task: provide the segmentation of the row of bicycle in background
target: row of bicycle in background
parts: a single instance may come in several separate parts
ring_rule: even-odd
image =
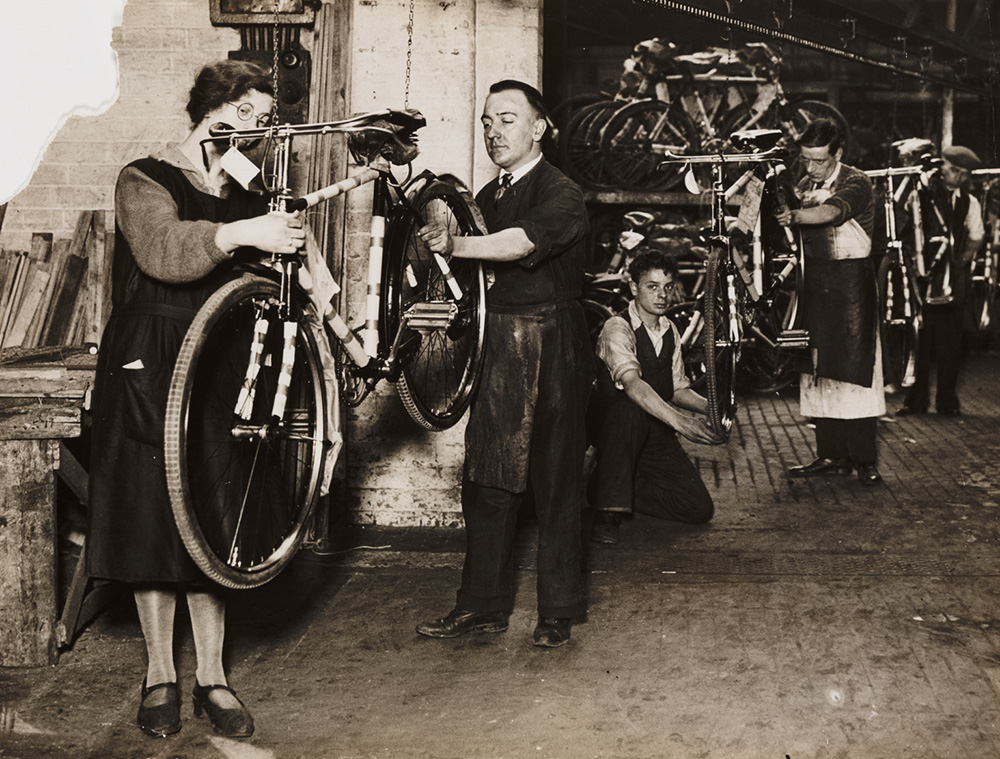
[[[675,45],[660,38],[637,44],[625,63],[616,93],[595,92],[572,96],[552,110],[558,133],[556,162],[582,186],[597,189],[662,192],[678,188],[685,172],[682,165],[664,160],[666,154],[687,155],[736,152],[730,135],[753,129],[779,129],[782,134],[782,144],[788,152],[787,163],[795,173],[794,144],[809,123],[821,117],[837,122],[845,138],[845,156],[851,156],[851,128],[838,109],[823,101],[800,98],[789,99],[780,82],[782,59],[778,52],[765,43],[751,43],[738,49],[716,47],[690,54],[679,54]]]
[[[743,154],[674,157],[675,165],[687,171],[709,163],[715,173],[712,189],[692,214],[679,207],[641,208],[618,212],[613,222],[596,225],[595,245],[583,301],[592,336],[595,340],[605,319],[628,305],[628,264],[637,253],[654,248],[676,256],[684,295],[669,313],[680,331],[687,373],[696,387],[709,391],[711,405],[721,406],[717,421],[725,429],[728,398],[737,388],[753,392],[776,391],[796,380],[809,341],[802,310],[802,275],[807,264],[795,233],[774,221],[775,211],[795,199],[780,131],[738,133],[735,138]],[[910,165],[870,171],[878,201],[873,249],[877,267],[886,383],[905,388],[913,383],[922,307],[953,301],[957,274],[952,250],[958,230],[950,228],[950,210],[936,188],[940,161],[928,149],[906,160]],[[965,307],[967,330],[987,335],[997,330],[998,259],[1000,244],[1000,168],[973,171],[972,192],[979,198],[987,237],[971,263]],[[922,141],[901,141],[900,147],[930,147]]]

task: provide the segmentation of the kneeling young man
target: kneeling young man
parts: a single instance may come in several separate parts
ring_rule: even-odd
[[[619,521],[623,514],[637,513],[694,524],[708,522],[714,514],[714,504],[697,470],[678,441],[677,432],[696,443],[715,444],[722,442],[707,425],[707,401],[690,388],[684,369],[679,333],[665,312],[681,298],[675,257],[656,251],[639,254],[629,266],[633,299],[628,308],[605,323],[598,341],[598,381],[591,416],[593,440],[597,447],[597,464],[589,490],[589,501],[596,510],[592,540],[603,543],[617,543]]]

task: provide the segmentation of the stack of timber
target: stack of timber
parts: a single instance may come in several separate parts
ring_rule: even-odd
[[[52,233],[34,233],[30,251],[0,251],[0,349],[97,343],[107,310],[106,268],[110,259],[104,211],[84,211],[79,216],[72,239],[54,241]]]

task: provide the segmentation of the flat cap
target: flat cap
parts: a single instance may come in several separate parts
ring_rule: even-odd
[[[980,167],[982,163],[978,156],[969,148],[962,146],[951,146],[942,150],[941,156],[954,165],[960,168],[966,169],[971,171]]]

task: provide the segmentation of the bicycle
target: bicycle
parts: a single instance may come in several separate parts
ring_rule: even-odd
[[[679,185],[683,177],[671,162],[661,161],[664,153],[730,152],[736,149],[729,140],[731,134],[758,129],[781,128],[784,146],[791,148],[809,124],[819,118],[827,118],[837,123],[844,137],[845,153],[850,149],[850,127],[840,111],[828,103],[812,100],[789,101],[778,79],[782,58],[765,43],[749,43],[749,56],[719,48],[688,56],[675,56],[674,61],[689,68],[687,72],[661,75],[663,85],[680,85],[673,97],[666,86],[657,90],[657,97],[637,100],[619,108],[601,124],[600,149],[606,173],[617,186],[630,190],[664,190]],[[719,66],[741,69],[739,73],[719,74]],[[754,87],[752,100],[744,90],[750,86]],[[789,165],[793,165],[795,156],[788,155]]]
[[[266,141],[266,152],[272,151],[271,211],[299,211],[369,184],[373,186],[367,296],[364,329],[353,331],[328,300],[337,287],[324,286],[325,264],[308,271],[297,254],[251,262],[203,304],[184,339],[170,386],[166,413],[165,470],[174,517],[187,551],[206,575],[227,588],[252,588],[271,580],[286,566],[303,540],[315,501],[328,490],[341,445],[340,404],[358,405],[382,378],[394,383],[408,413],[426,429],[443,429],[455,424],[467,408],[479,376],[485,332],[484,273],[479,263],[447,259],[426,250],[416,233],[431,215],[448,223],[456,235],[482,234],[482,219],[467,190],[457,180],[425,172],[400,185],[391,174],[391,165],[408,165],[417,154],[414,132],[426,123],[418,112],[385,110],[328,123],[214,131],[213,136],[236,146],[245,141]],[[292,198],[288,178],[293,136],[344,134],[360,170],[353,176],[299,198]]]
[[[784,168],[785,150],[778,144],[784,134],[779,130],[752,130],[731,135],[732,144],[743,153],[685,156],[666,154],[667,161],[712,167],[712,224],[705,270],[705,289],[701,305],[704,322],[703,339],[709,426],[721,437],[727,440],[736,416],[737,371],[744,346],[752,342],[774,371],[791,377],[794,351],[808,346],[808,332],[800,326],[799,300],[804,261],[796,233],[787,228],[778,228],[772,217],[775,209],[789,201]],[[737,162],[753,165],[727,189],[725,185],[726,166]],[[731,224],[726,213],[727,204],[738,193],[743,193],[739,218]]]
[[[921,274],[919,270],[924,244],[920,187],[927,184],[930,174],[939,163],[926,154],[915,165],[865,171],[870,178],[883,180],[883,212],[886,241],[886,254],[879,264],[877,278],[881,304],[880,324],[883,346],[883,361],[887,382],[906,388],[915,383],[916,361],[920,328],[920,316],[923,300],[919,287]],[[911,240],[905,244],[897,215],[903,214],[909,225]]]
[[[1000,169],[978,169],[972,171],[973,179],[981,181],[980,190],[980,200],[983,211],[986,230],[986,238],[983,246],[972,261],[971,270],[971,292],[972,306],[979,330],[986,330],[991,324],[994,305],[996,301],[1000,268]]]

